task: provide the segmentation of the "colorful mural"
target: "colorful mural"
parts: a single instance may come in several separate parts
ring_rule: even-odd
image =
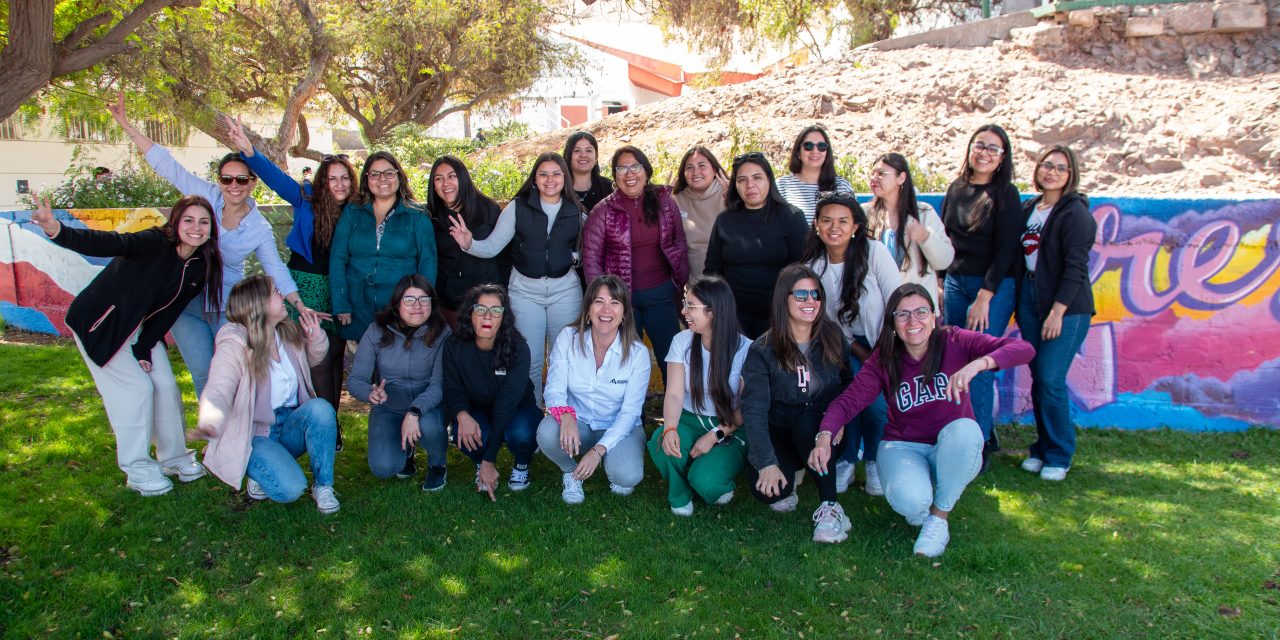
[[[1231,199],[1120,197],[1097,197],[1091,200],[1100,235],[1091,260],[1091,274],[1098,311],[1088,338],[1072,367],[1069,384],[1080,425],[1215,431],[1247,429],[1251,424],[1280,428],[1280,199]],[[68,335],[62,317],[73,296],[93,278],[105,260],[85,258],[52,245],[30,222],[30,212],[0,212],[0,315],[10,325],[28,330]],[[57,212],[65,225],[122,231],[142,229],[160,220],[161,212],[154,209]],[[1029,374],[1022,368],[1001,374],[999,399],[1001,420],[1029,420]],[[921,198],[939,208],[940,195]]]

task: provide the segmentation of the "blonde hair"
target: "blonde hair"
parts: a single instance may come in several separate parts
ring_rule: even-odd
[[[273,328],[268,323],[268,311],[270,298],[275,289],[274,281],[266,275],[257,275],[245,279],[235,285],[229,294],[226,313],[228,321],[242,325],[247,333],[247,362],[249,371],[255,380],[262,380],[268,375],[274,343]],[[301,348],[303,342],[302,330],[297,323],[287,318],[274,327],[286,344]]]

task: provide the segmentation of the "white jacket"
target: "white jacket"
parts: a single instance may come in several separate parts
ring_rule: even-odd
[[[641,423],[643,406],[649,384],[651,367],[648,349],[640,342],[631,343],[629,357],[623,362],[623,346],[620,338],[615,339],[606,354],[602,365],[596,369],[592,337],[589,331],[585,337],[585,349],[580,348],[577,328],[570,326],[560,332],[552,349],[544,393],[546,407],[569,406],[574,408],[578,422],[589,426],[592,431],[605,431],[598,443],[609,451]]]
[[[907,245],[909,260],[904,260],[901,275],[902,283],[914,283],[922,285],[933,297],[935,305],[939,302],[938,291],[938,275],[951,265],[955,252],[941,219],[931,205],[924,202],[918,202],[918,209],[921,221],[931,234],[924,244],[916,244],[908,238]],[[919,271],[919,266],[923,260],[928,265],[923,276]],[[888,236],[882,231],[879,239],[887,245]],[[869,212],[873,203],[866,203],[865,207]]]

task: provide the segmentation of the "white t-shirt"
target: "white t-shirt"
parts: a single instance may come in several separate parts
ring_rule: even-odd
[[[683,409],[692,413],[707,416],[715,416],[714,402],[710,394],[709,371],[711,356],[710,352],[702,346],[700,337],[697,342],[702,350],[704,390],[701,409],[695,409],[689,382],[692,371],[690,365],[691,346],[695,338],[694,332],[687,329],[679,333],[673,338],[670,349],[666,357],[666,362],[680,363],[685,367]],[[739,333],[737,349],[732,362],[729,380],[729,384],[736,407],[739,399],[742,381],[742,369],[752,341]]]
[[[295,370],[284,348],[284,341],[277,331],[275,339],[279,361],[271,360],[269,370],[271,386],[271,401],[273,409],[297,406],[299,379]]]
[[[1033,210],[1027,221],[1026,227],[1022,236],[1022,244],[1027,268],[1032,274],[1035,270],[1042,230],[1047,218],[1052,210],[1052,205],[1043,208],[1038,204]]]

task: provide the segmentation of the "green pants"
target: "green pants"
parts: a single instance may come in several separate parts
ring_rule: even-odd
[[[695,441],[718,425],[717,419],[683,411],[676,428],[680,441],[680,458],[672,457],[664,452],[662,445],[662,430],[656,431],[650,439],[648,447],[652,460],[663,478],[669,483],[668,500],[671,507],[680,508],[692,503],[694,491],[708,503],[712,503],[720,497],[734,489],[734,478],[744,467],[746,460],[746,445],[744,440],[736,435],[729,437],[729,443],[715,446],[708,452],[694,459],[690,459],[689,452]]]

